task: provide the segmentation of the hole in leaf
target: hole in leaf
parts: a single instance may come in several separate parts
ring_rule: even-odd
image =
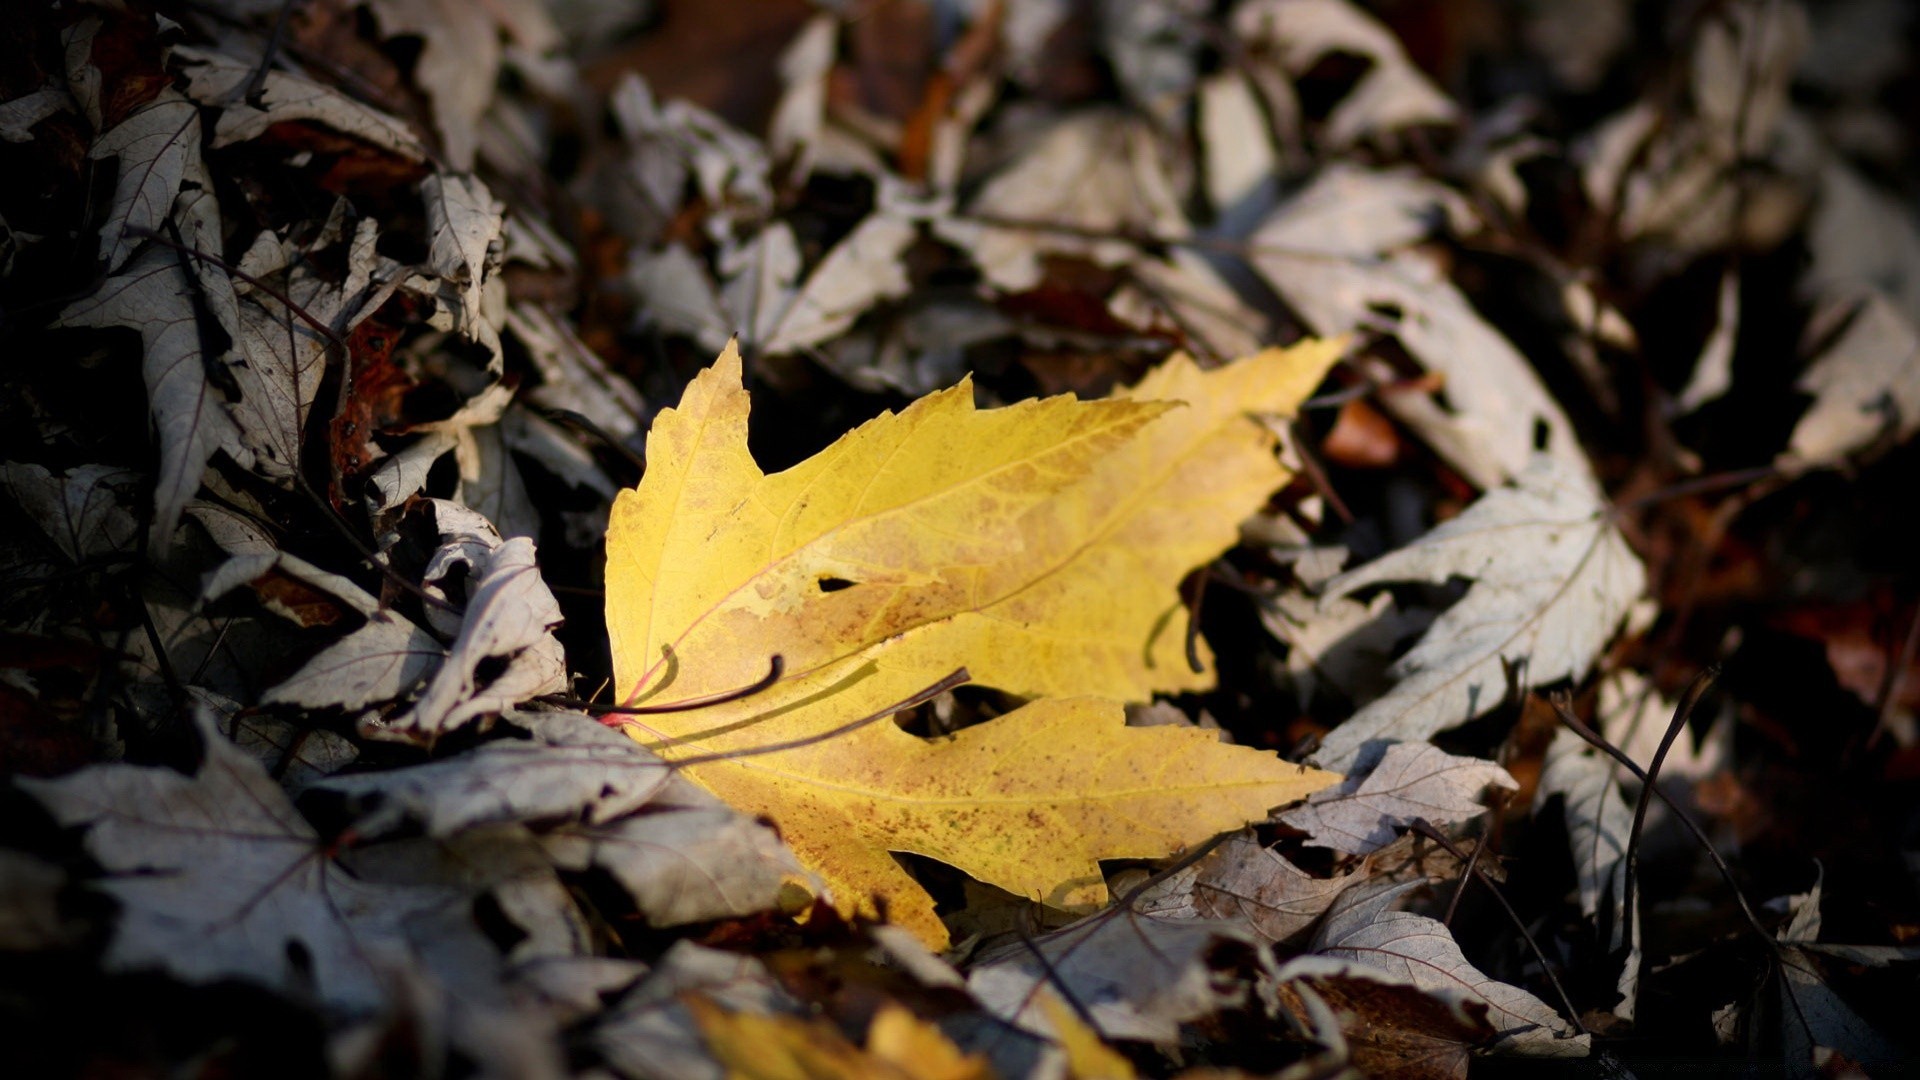
[[[842,578],[831,576],[825,576],[817,580],[817,584],[822,593],[832,593],[854,586],[855,582]]]

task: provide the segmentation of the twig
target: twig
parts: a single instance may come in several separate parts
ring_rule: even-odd
[[[1643,787],[1637,802],[1625,854],[1625,888],[1626,908],[1623,914],[1624,941],[1632,942],[1634,914],[1637,903],[1639,847],[1648,810],[1655,795],[1657,777],[1667,755],[1680,732],[1686,728],[1694,709],[1717,677],[1719,670],[1718,665],[1710,665],[1699,673],[1689,685],[1675,711],[1674,716],[1645,773]]]

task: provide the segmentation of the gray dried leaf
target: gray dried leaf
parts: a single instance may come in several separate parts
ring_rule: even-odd
[[[1444,378],[1444,400],[1418,394],[1394,394],[1382,399],[1387,408],[1479,487],[1490,488],[1518,474],[1536,452],[1534,429],[1546,428],[1545,452],[1584,467],[1584,459],[1571,425],[1530,364],[1507,338],[1486,322],[1432,260],[1414,250],[1392,250],[1378,257],[1349,258],[1297,253],[1265,245],[1257,234],[1252,264],[1317,334],[1332,335],[1367,327],[1393,336],[1422,366]],[[1402,231],[1362,220],[1328,229],[1326,244],[1339,245]],[[1288,229],[1314,236],[1310,218],[1289,218]],[[1386,222],[1409,220],[1389,209],[1382,214]],[[1346,213],[1329,206],[1333,221],[1349,221]],[[1406,205],[1389,199],[1385,207]]]
[[[1590,1049],[1590,1035],[1576,1035],[1571,1024],[1537,997],[1519,988],[1493,980],[1468,963],[1445,925],[1425,916],[1391,909],[1390,905],[1419,883],[1376,889],[1364,887],[1351,890],[1334,903],[1314,941],[1314,953],[1373,968],[1445,1000],[1476,999],[1486,1004],[1489,1019],[1499,1036],[1496,1051],[1533,1056],[1585,1057]]]
[[[1625,946],[1627,901],[1625,852],[1632,825],[1632,811],[1622,794],[1619,779],[1623,771],[1571,731],[1559,731],[1548,748],[1533,807],[1536,814],[1555,799],[1560,799],[1576,876],[1580,910],[1608,934],[1607,948],[1610,953]],[[1642,921],[1636,916],[1632,921],[1634,940],[1616,984],[1621,996],[1612,1011],[1627,1021],[1635,1014],[1642,956],[1638,945]]]
[[[1134,908],[1143,915],[1174,920],[1224,919],[1242,923],[1268,942],[1291,941],[1318,920],[1341,892],[1361,879],[1363,874],[1320,879],[1299,869],[1272,848],[1261,845],[1248,832],[1231,837],[1201,861],[1149,887],[1135,901]]]
[[[55,325],[96,328],[129,327],[139,331],[144,352],[143,370],[152,418],[159,435],[160,459],[154,494],[154,534],[163,547],[170,540],[186,505],[200,486],[202,473],[215,452],[224,447],[242,454],[224,397],[208,378],[209,358],[205,355],[196,301],[201,279],[188,256],[151,244],[141,250],[91,296],[66,307]]]
[[[456,566],[463,567],[469,591],[452,648],[411,709],[393,719],[362,724],[363,736],[426,743],[487,714],[500,712],[535,696],[565,689],[565,652],[551,630],[563,621],[557,602],[541,578],[532,541],[523,536],[501,541],[483,517],[457,504],[434,500],[442,544],[428,563],[424,584],[434,593]]]
[[[1519,784],[1500,766],[1480,759],[1451,755],[1428,743],[1394,743],[1365,774],[1351,774],[1340,785],[1315,793],[1306,803],[1277,815],[1278,822],[1309,834],[1305,843],[1349,854],[1366,854],[1392,842],[1398,830],[1422,819],[1439,826],[1476,817],[1487,809],[1479,800],[1487,787],[1516,790]]]
[[[478,826],[505,823],[542,824],[576,820],[598,824],[632,813],[654,801],[671,776],[665,764],[632,740],[581,714],[514,712],[508,719],[532,732],[532,739],[499,739],[457,756],[410,767],[330,778],[311,787],[373,805],[374,813],[361,817],[355,827],[366,836],[381,836],[412,821],[430,836],[444,838]]]
[[[196,711],[196,723],[205,749],[203,761],[191,778],[157,766],[95,765],[55,781],[22,778],[17,782],[65,826],[86,828],[86,850],[111,876],[96,884],[122,906],[104,962],[113,970],[163,969],[191,983],[238,977],[296,996],[311,994],[333,1008],[354,1012],[379,1008],[387,999],[386,978],[392,969],[415,960],[409,934],[432,922],[466,923],[466,899],[453,889],[372,885],[340,869],[326,855],[320,839],[261,766],[221,735],[207,712]]]
[[[1006,293],[1032,289],[1041,279],[1041,256],[1050,254],[1078,256],[1108,267],[1124,264],[1136,257],[1138,246],[1126,238],[1179,239],[1191,231],[1168,175],[1159,140],[1144,120],[1109,111],[1075,112],[1038,137],[1014,163],[991,179],[967,205],[966,217],[936,219],[933,231],[970,253],[989,285]]]
[[[137,472],[100,465],[75,466],[58,477],[38,464],[7,462],[0,465],[0,483],[62,553],[76,563],[133,552],[138,539],[138,524],[128,506],[144,480]]]
[[[337,708],[356,710],[405,697],[439,666],[447,652],[435,637],[410,620],[390,611],[376,611],[358,628],[320,651],[294,674],[262,694],[261,703],[291,705],[307,708]]]
[[[1585,674],[1646,584],[1643,568],[1614,525],[1586,469],[1542,454],[1509,486],[1491,492],[1411,545],[1334,579],[1328,590],[1335,597],[1390,580],[1442,583],[1457,577],[1472,582],[1468,590],[1394,666],[1395,688],[1330,732],[1314,760],[1323,767],[1345,770],[1371,741],[1417,742],[1493,709],[1508,693],[1507,665],[1524,663],[1526,680],[1536,685]]]
[[[160,230],[174,210],[175,200],[185,185],[207,193],[214,188],[201,155],[202,126],[197,104],[168,87],[153,100],[98,137],[89,152],[90,160],[119,159],[115,193],[100,231],[100,256],[110,271],[117,270],[143,241],[130,233],[136,230]]]
[[[830,250],[795,293],[761,342],[768,354],[804,351],[843,333],[866,311],[880,302],[905,296],[910,287],[902,257],[919,233],[913,216],[889,208],[884,204]]]
[[[504,254],[504,207],[478,177],[435,172],[421,183],[421,195],[426,207],[429,238],[428,268],[458,289],[459,305],[455,328],[473,340],[483,340],[481,328],[489,325],[482,296],[490,276],[498,270]]]
[[[611,875],[631,895],[637,911],[649,925],[659,929],[777,910],[793,912],[805,906],[820,890],[771,827],[740,814],[677,775],[668,779],[651,803],[637,812],[614,820],[564,825],[542,836],[546,851],[556,864],[574,872],[597,867]]]
[[[1275,55],[1282,70],[1291,78],[1302,77],[1330,53],[1344,53],[1365,57],[1371,65],[1326,117],[1324,138],[1334,148],[1344,148],[1364,138],[1388,134],[1409,126],[1452,123],[1459,109],[1415,66],[1390,30],[1346,0],[1255,0],[1235,10],[1233,30],[1243,47]]]
[[[1272,963],[1263,945],[1246,929],[1231,922],[1171,921],[1145,918],[1124,910],[1093,915],[1059,931],[1010,945],[980,958],[969,973],[968,987],[986,1010],[1024,1029],[1048,1037],[1055,1033],[1041,1001],[1041,990],[1055,987],[1083,1006],[1103,1038],[1169,1043],[1178,1041],[1181,1025],[1232,1008],[1267,1013],[1272,1011]]]
[[[0,104],[0,139],[10,143],[24,143],[33,141],[33,128],[42,121],[72,107],[72,100],[63,86],[49,85]]]
[[[244,59],[207,49],[176,45],[172,56],[183,62],[182,73],[188,81],[187,94],[201,104],[222,107],[211,145],[216,148],[256,138],[278,123],[311,122],[354,137],[411,161],[425,161],[426,149],[404,120],[361,103],[337,90],[286,71],[269,68],[256,102],[242,99],[258,68],[258,59]]]
[[[1814,402],[1796,424],[1781,461],[1793,470],[1841,463],[1852,453],[1879,445],[1904,442],[1920,430],[1920,336],[1913,324],[1882,293],[1874,292],[1853,308],[1844,329],[1813,361],[1797,383],[1798,389],[1814,395]]]
[[[684,940],[673,944],[654,969],[603,1017],[587,1038],[615,1071],[634,1080],[721,1080],[724,1070],[710,1055],[696,1023],[683,1002],[685,995],[696,992],[730,1012],[802,1014],[804,1008],[781,988],[757,957],[715,950]]]

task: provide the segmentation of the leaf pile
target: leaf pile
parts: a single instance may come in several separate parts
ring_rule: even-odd
[[[1684,1061],[1800,1075],[1882,1072],[1915,1055],[1901,1005],[1920,937],[1913,786],[1920,773],[1920,503],[1920,267],[1912,15],[1897,1],[1404,5],[1356,0],[592,3],[569,0],[127,0],[21,11],[0,55],[0,785],[0,1072],[671,1077],[1465,1076],[1491,1057],[1580,1058],[1610,1074]]]

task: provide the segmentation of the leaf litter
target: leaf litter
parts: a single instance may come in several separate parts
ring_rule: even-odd
[[[1894,4],[1739,1],[1652,21],[1609,2],[1464,15],[1331,0],[791,8],[743,39],[706,30],[740,13],[668,4],[655,24],[564,3],[327,0],[47,9],[0,47],[0,335],[11,335],[0,493],[8,507],[0,680],[9,807],[0,852],[9,1031],[87,1014],[113,1045],[12,1038],[5,1061],[38,1076],[122,1067],[656,1077],[751,1075],[1465,1075],[1486,1055],[1591,1056],[1615,1072],[1677,1056],[1810,1075],[1910,1057],[1892,1002],[1918,925],[1905,800],[1917,749],[1912,472],[1917,281],[1911,129],[1891,106],[1912,56]],[[1677,691],[1715,666],[1722,683],[1703,703]],[[1851,635],[1807,648],[1807,626]]]

